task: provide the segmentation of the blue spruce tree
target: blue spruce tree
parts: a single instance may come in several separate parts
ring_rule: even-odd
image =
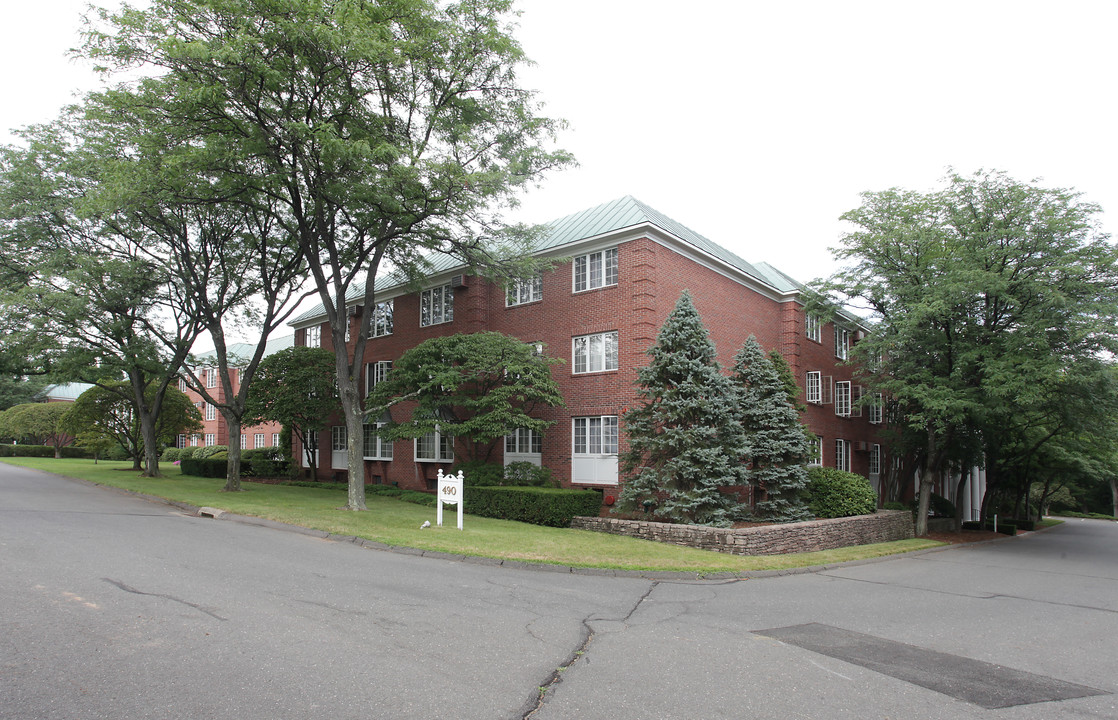
[[[643,404],[628,411],[623,418],[629,447],[619,460],[628,478],[618,500],[620,510],[641,510],[655,507],[656,517],[675,522],[721,526],[729,525],[741,509],[735,496],[721,492],[721,487],[746,485],[745,469],[741,461],[746,451],[734,386],[718,367],[715,349],[686,290],[662,327],[656,343],[649,349],[650,364],[638,371],[639,396]]]
[[[748,462],[747,476],[752,483],[765,491],[765,499],[755,504],[755,517],[780,523],[810,519],[812,516],[802,497],[807,481],[806,463],[811,450],[807,434],[778,371],[755,337],[751,335],[736,356],[731,378],[736,386],[746,449],[743,456]]]

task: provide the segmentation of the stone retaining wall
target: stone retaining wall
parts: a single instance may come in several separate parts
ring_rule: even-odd
[[[914,538],[912,515],[908,510],[882,510],[870,515],[733,529],[598,517],[577,517],[572,520],[572,528],[603,532],[740,555],[769,555],[826,550],[850,546]]]

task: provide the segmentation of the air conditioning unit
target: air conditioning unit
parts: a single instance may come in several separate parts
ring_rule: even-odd
[[[463,274],[451,276],[450,284],[453,289],[464,288],[468,287],[468,277]]]
[[[857,330],[855,334],[855,340],[858,341],[864,340],[866,336],[865,332],[861,330]]]
[[[358,304],[347,307],[347,317],[352,317],[359,316],[363,309],[362,305]]]

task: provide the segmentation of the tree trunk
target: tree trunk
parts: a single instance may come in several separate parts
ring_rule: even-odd
[[[1112,497],[1112,514],[1116,517],[1118,517],[1118,475],[1109,479]]]
[[[146,477],[161,477],[158,466],[159,458],[155,424],[155,420],[150,413],[141,413],[141,433],[143,437],[145,466],[141,476]]]
[[[227,445],[227,470],[226,483],[222,491],[229,492],[238,492],[242,490],[240,477],[241,455],[241,419],[230,412],[223,412],[227,425],[228,434]]]
[[[339,382],[339,390],[347,431],[347,449],[348,493],[346,509],[356,511],[366,510],[364,461],[363,452],[363,411],[361,406],[356,378],[347,376],[346,382]]]
[[[919,496],[915,521],[915,536],[920,537],[927,535],[928,530],[927,523],[931,492],[934,485],[934,476],[926,466],[920,470]]]

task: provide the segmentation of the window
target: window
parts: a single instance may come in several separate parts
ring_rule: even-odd
[[[618,454],[618,420],[616,416],[603,416],[601,417],[579,417],[573,418],[573,452],[577,455],[603,455]]]
[[[810,450],[807,464],[810,466],[823,466],[823,439],[817,436],[810,440]]]
[[[836,439],[835,444],[836,463],[835,468],[849,472],[851,465],[851,445],[849,441],[841,439]]]
[[[542,300],[542,277],[538,275],[532,278],[512,281],[507,288],[506,301],[507,306],[513,306]]]
[[[366,387],[369,392],[378,384],[386,379],[388,373],[392,368],[392,361],[377,361],[368,363],[367,367],[366,382]]]
[[[393,324],[394,300],[388,300],[386,301],[377,303],[375,307],[370,330],[371,337],[379,337],[393,334]]]
[[[542,454],[542,434],[526,428],[518,428],[511,433],[505,436],[505,450],[506,454]]]
[[[332,426],[331,433],[331,441],[332,451],[337,452],[343,452],[347,451],[347,428],[344,426]]]
[[[382,427],[387,423],[363,424],[363,454],[365,459],[370,459],[391,460],[393,456],[393,443],[389,440],[379,437],[376,433],[377,429]]]
[[[805,385],[806,393],[806,402],[818,404],[823,402],[822,389],[822,377],[820,371],[809,371],[806,375],[806,381]]]
[[[442,434],[437,430],[415,439],[415,460],[425,462],[450,462],[454,461],[453,446],[453,438]]]
[[[321,326],[310,326],[304,330],[305,336],[305,346],[314,348],[321,347]]]
[[[852,386],[852,387],[852,398],[850,416],[859,418],[862,417],[864,404],[863,399],[865,395],[865,386],[857,385]]]
[[[212,404],[207,402],[205,405],[205,418],[207,421],[211,421],[215,420],[216,416],[216,407]]]
[[[205,436],[205,446],[210,447],[208,446],[213,446],[216,444],[215,439],[215,434],[211,433],[207,433]]]
[[[840,328],[836,324],[835,329],[835,356],[844,361],[848,359],[849,341],[850,331],[844,328]]]
[[[808,312],[805,316],[805,334],[807,338],[816,342],[821,342],[821,328],[822,324],[818,315]]]
[[[835,414],[839,416],[848,417],[851,415],[852,400],[852,390],[850,381],[840,381],[835,383]]]
[[[872,444],[870,449],[868,471],[870,476],[880,476],[881,458],[881,446],[878,444]]]
[[[206,387],[211,388],[216,386],[217,373],[215,368],[209,368],[204,371],[206,379]]]
[[[616,247],[598,252],[576,257],[573,264],[574,292],[579,292],[617,284],[618,280],[618,257]]]
[[[279,447],[280,443],[280,433],[272,433],[272,446]]]
[[[260,448],[265,447],[265,433],[254,433],[254,448]]]
[[[575,337],[573,343],[574,373],[583,373],[618,370],[618,333],[614,331],[605,333]]]
[[[191,447],[198,447],[202,437],[198,434],[193,434],[191,437]]]
[[[176,447],[179,448],[183,448],[187,447],[187,440],[185,434],[180,434],[177,436]]]
[[[180,391],[185,393],[187,390],[187,382],[185,378],[180,378],[178,381],[178,387]]]
[[[247,434],[240,434],[240,447],[242,450],[247,448]]]
[[[876,393],[868,407],[868,421],[873,424],[878,424],[882,423],[883,415],[883,395],[880,393]]]
[[[453,318],[454,293],[450,284],[422,291],[420,301],[420,326],[424,327],[436,324],[451,322]]]

